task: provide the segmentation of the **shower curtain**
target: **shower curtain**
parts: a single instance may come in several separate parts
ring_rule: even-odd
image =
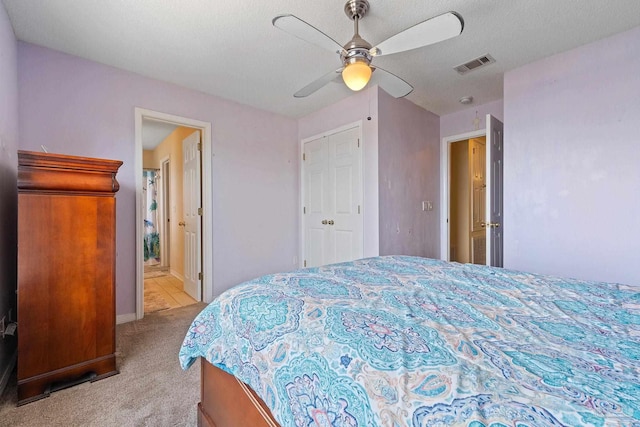
[[[157,225],[157,186],[156,181],[158,176],[156,170],[143,170],[143,188],[144,220],[144,261],[145,265],[156,265],[160,263],[160,243]]]

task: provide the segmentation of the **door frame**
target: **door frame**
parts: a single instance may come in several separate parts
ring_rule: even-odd
[[[202,266],[203,270],[202,291],[203,300],[208,303],[212,301],[214,293],[213,274],[213,204],[212,181],[212,123],[146,109],[135,106],[134,112],[135,118],[135,146],[134,166],[136,197],[136,319],[142,319],[144,315],[144,279],[143,250],[142,241],[143,237],[142,214],[142,181],[143,159],[142,134],[143,119],[155,120],[182,126],[190,127],[201,131],[202,145],[202,167],[201,176],[203,197],[202,202],[203,212],[202,235]]]
[[[361,209],[362,234],[360,238],[362,241],[363,257],[365,252],[364,239],[364,217],[365,213],[364,204],[364,176],[365,178],[363,155],[364,150],[363,131],[363,123],[361,119],[344,125],[300,140],[299,151],[300,166],[299,171],[299,186],[300,190],[299,209],[300,214],[299,229],[299,253],[298,264],[299,268],[303,268],[305,257],[305,221],[304,206],[305,196],[304,183],[305,163],[302,158],[304,151],[304,147],[305,143],[350,129],[358,127],[358,137],[360,141],[360,147],[359,154],[360,158],[361,192],[361,198],[360,203]]]
[[[449,191],[450,173],[449,166],[451,154],[451,144],[459,141],[486,136],[486,128],[474,131],[442,138],[440,149],[441,156],[440,167],[440,181],[441,185],[440,198],[440,259],[446,261],[450,260],[450,252],[449,248],[450,244],[449,215],[449,206],[450,196]],[[485,165],[485,170],[489,167]]]
[[[168,184],[167,177],[171,180],[170,171],[170,156],[165,156],[160,161],[160,189],[159,193],[160,207],[160,225],[159,229],[160,237],[161,266],[166,267],[170,267],[170,238],[169,227],[167,227],[167,213],[171,211],[169,206],[170,196],[170,188]]]

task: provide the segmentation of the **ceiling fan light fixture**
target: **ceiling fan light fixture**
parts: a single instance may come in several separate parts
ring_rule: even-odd
[[[337,74],[341,73],[343,81],[351,91],[360,91],[368,85],[373,72],[377,70],[375,83],[396,98],[407,96],[414,89],[411,85],[396,75],[371,64],[375,56],[389,55],[419,48],[451,38],[461,34],[464,24],[462,17],[455,12],[448,12],[418,23],[392,36],[374,47],[359,35],[359,22],[369,11],[369,0],[347,0],[344,9],[347,16],[354,23],[354,35],[345,45],[341,45],[329,36],[308,23],[290,14],[276,16],[271,22],[274,26],[312,44],[325,48],[339,55],[342,65],[339,69],[325,74],[295,93],[294,97],[299,98],[307,96],[337,78]]]
[[[342,78],[347,87],[353,91],[358,91],[364,88],[368,83],[371,77],[372,71],[368,63],[362,60],[356,60],[346,65],[342,72]]]

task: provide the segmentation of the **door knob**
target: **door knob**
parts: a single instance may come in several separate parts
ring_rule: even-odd
[[[328,223],[330,225],[334,225],[334,221],[333,220],[329,220]]]
[[[320,222],[324,225],[328,224],[328,221],[327,220],[323,220]]]
[[[496,228],[500,227],[500,223],[494,223],[488,222],[486,223],[482,222],[481,225],[481,227],[485,227],[486,226],[492,228]]]
[[[178,226],[183,226],[183,228],[186,224],[185,221],[180,221],[178,224]]]

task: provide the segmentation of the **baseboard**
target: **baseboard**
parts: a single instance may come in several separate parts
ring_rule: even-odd
[[[126,323],[137,320],[136,313],[128,313],[130,314],[117,315],[116,318],[116,324],[121,324]]]
[[[17,359],[17,349],[16,349],[10,359],[8,364],[5,368],[0,377],[0,395],[2,395],[11,375],[12,372],[15,367]]]
[[[177,278],[181,281],[184,282],[184,277],[179,273],[172,269],[170,269],[170,274]]]

